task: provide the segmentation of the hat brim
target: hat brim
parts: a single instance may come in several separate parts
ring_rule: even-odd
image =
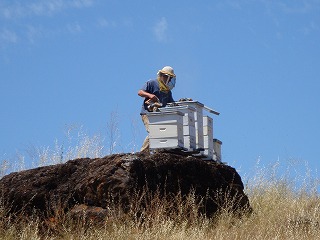
[[[172,77],[176,77],[176,75],[172,73],[161,70],[158,71],[158,72],[163,74],[167,74]]]

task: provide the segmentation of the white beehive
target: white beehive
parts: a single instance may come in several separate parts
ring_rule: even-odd
[[[182,149],[184,145],[183,142],[183,137],[178,137],[176,138],[149,138],[149,146],[150,150],[159,149],[174,149],[178,148]]]
[[[185,135],[184,136],[184,147],[186,150],[193,151],[196,149],[196,138],[195,136]]]
[[[200,155],[203,160],[214,160],[221,163],[221,146],[222,142],[216,139],[213,139],[213,119],[208,116],[203,116],[203,109],[207,110],[211,113],[219,115],[220,114],[196,101],[183,101],[181,102],[177,102],[173,105],[158,109],[160,112],[147,113],[149,120],[149,133],[150,149],[166,148],[171,149],[177,148],[192,151],[200,149]]]
[[[214,147],[213,139],[212,135],[207,135],[205,136],[204,137],[204,147],[205,151],[207,149],[214,150],[213,146]]]
[[[213,139],[213,145],[214,153],[213,160],[218,161],[216,162],[221,162],[222,158],[221,153],[221,147],[222,143],[221,141],[217,139]]]
[[[201,103],[197,101],[182,101],[178,103],[181,106],[189,106],[195,108],[196,111],[194,113],[195,124],[196,136],[196,148],[204,148],[203,129],[203,109],[204,105]]]
[[[169,138],[176,137],[182,134],[183,134],[183,126],[180,124],[156,124],[154,125],[149,125],[149,138]]]
[[[196,133],[195,126],[191,126],[185,125],[183,127],[183,132],[185,136],[191,136],[195,137],[196,135]]]
[[[212,135],[213,137],[213,120],[212,118],[208,116],[204,116],[203,119],[203,134],[204,136],[208,135]]]
[[[192,107],[188,106],[173,106],[169,107],[162,108],[158,109],[162,112],[165,112],[178,111],[184,114],[183,119],[183,128],[184,144],[184,148],[188,150],[192,150],[196,149],[196,140],[195,119],[195,113],[196,109]]]
[[[149,147],[152,151],[152,149],[165,148],[184,148],[183,127],[183,118],[184,114],[178,111],[172,111],[170,112],[157,112],[147,113],[149,121]]]
[[[212,159],[213,157],[213,151],[214,153],[213,144],[213,127],[213,120],[212,118],[208,116],[204,116],[203,119],[204,144],[204,150],[203,154],[207,157],[205,158]]]
[[[184,114],[180,112],[176,111],[170,111],[166,112],[148,112],[147,114],[149,121],[149,125],[162,124],[179,124],[183,125],[183,118]]]
[[[206,148],[208,149],[206,149],[203,151],[202,152],[203,157],[201,158],[204,160],[215,160],[214,157],[215,155],[213,150]]]

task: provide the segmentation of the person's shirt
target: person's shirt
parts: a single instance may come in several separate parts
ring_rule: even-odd
[[[162,107],[164,107],[169,103],[174,102],[171,91],[166,92],[160,91],[160,89],[159,84],[157,79],[153,80],[150,80],[145,83],[141,89],[142,90],[147,92],[153,94],[158,97],[159,101],[162,103]],[[145,102],[149,99],[147,98],[145,98],[143,102],[141,112],[140,114],[142,115],[146,114],[147,111],[148,113],[147,106],[148,106]]]

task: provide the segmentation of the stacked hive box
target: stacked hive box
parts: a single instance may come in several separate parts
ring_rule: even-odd
[[[212,118],[208,116],[204,116],[203,119],[203,125],[204,143],[204,153],[203,153],[206,157],[206,158],[210,160],[213,159],[214,152],[213,133],[213,120]]]
[[[147,113],[149,121],[149,134],[150,150],[161,148],[184,148],[183,127],[183,118],[184,114],[178,111],[169,111],[167,112],[155,112]]]
[[[185,101],[176,103],[179,105],[185,106],[185,105],[194,107],[196,109],[195,114],[195,118],[196,140],[196,149],[204,149],[202,153],[204,157],[203,159],[207,159],[208,160],[212,159],[218,162],[221,162],[221,146],[222,142],[217,139],[213,139],[213,119],[207,116],[203,116],[203,112],[204,106],[202,103],[195,101]]]
[[[214,153],[213,160],[218,161],[216,162],[221,162],[222,158],[221,153],[221,147],[222,143],[221,141],[217,139],[213,139],[213,145]]]
[[[213,138],[213,119],[208,116],[203,116],[203,111],[204,105],[196,101],[186,101],[184,102],[178,102],[173,105],[162,108],[159,108],[160,112],[147,113],[149,120],[149,130],[150,150],[162,148],[173,149],[177,148],[191,151],[200,150],[201,152],[202,159],[207,160],[214,160],[221,163],[221,141]]]
[[[195,117],[194,119],[196,109],[190,106],[175,106],[171,107],[167,107],[158,109],[162,112],[165,112],[178,111],[184,114],[183,119],[183,132],[184,144],[184,148],[189,151],[192,151],[196,149],[196,138],[195,121]]]
[[[195,101],[184,101],[177,103],[182,106],[189,106],[195,108],[196,111],[194,113],[195,124],[196,136],[196,148],[199,149],[203,149],[204,147],[203,128],[203,109],[204,105],[202,103]]]

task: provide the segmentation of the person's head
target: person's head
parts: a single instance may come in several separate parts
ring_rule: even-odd
[[[174,74],[174,70],[173,68],[169,66],[165,66],[160,70],[158,71],[158,75],[160,78],[169,88],[171,90],[175,87],[176,79],[176,75]]]

